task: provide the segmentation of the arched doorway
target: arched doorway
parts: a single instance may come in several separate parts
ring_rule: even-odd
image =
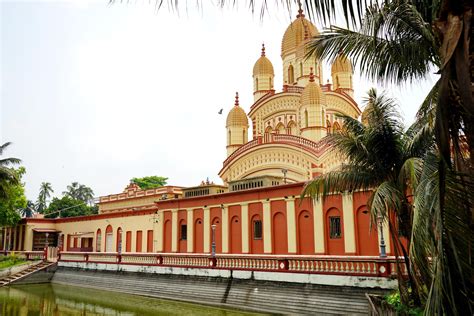
[[[203,221],[201,218],[197,218],[194,223],[194,252],[198,253],[202,253],[204,252],[203,247]]]
[[[113,245],[113,229],[111,225],[108,225],[106,229],[106,247],[105,251],[108,252],[114,252]]]
[[[273,239],[273,253],[278,254],[287,254],[288,250],[287,229],[286,216],[281,212],[277,212],[273,217],[272,233]]]
[[[298,250],[299,254],[314,254],[314,238],[313,219],[312,214],[308,211],[304,210],[299,213],[298,218]]]
[[[240,220],[238,216],[234,216],[231,218],[230,229],[230,253],[241,253],[242,251],[242,239],[241,228],[241,224]]]
[[[163,238],[164,244],[164,252],[168,252],[167,253],[172,251],[172,233],[171,220],[166,220],[164,224],[164,234]]]
[[[343,222],[340,212],[337,208],[330,208],[326,213],[326,230],[327,250],[328,254],[333,255],[341,255],[345,253],[344,247]]]
[[[371,228],[371,218],[366,206],[361,206],[357,211],[357,218],[358,250],[358,255],[371,256],[375,256],[379,254],[378,241],[378,236],[376,226],[373,224]]]
[[[221,221],[219,217],[214,217],[211,225],[216,225],[215,226],[215,237],[216,249],[216,253],[222,253],[222,228]],[[212,226],[211,227],[211,231],[210,235],[211,239],[211,245],[212,243]]]

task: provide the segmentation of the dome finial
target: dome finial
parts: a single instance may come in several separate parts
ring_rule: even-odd
[[[298,1],[298,7],[299,7],[298,11],[298,15],[295,17],[299,18],[303,18],[305,15],[303,13],[301,2],[302,1]]]
[[[262,43],[261,56],[264,57],[265,55],[265,47],[264,43]]]
[[[235,101],[235,106],[239,106],[239,97],[238,92],[236,92]]]
[[[314,78],[313,69],[311,66],[310,71],[309,80],[310,82],[314,82]]]

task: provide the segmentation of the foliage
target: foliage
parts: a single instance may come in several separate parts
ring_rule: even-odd
[[[61,198],[54,197],[48,208],[44,213],[46,218],[53,218],[62,217],[60,218],[89,215],[97,214],[98,210],[96,206],[91,206],[87,205],[84,201],[67,196],[64,196]]]
[[[92,189],[91,188],[77,182],[72,182],[71,185],[67,185],[67,191],[63,191],[63,195],[83,202],[89,205],[93,204],[94,197],[94,193]]]
[[[36,209],[36,205],[32,201],[28,200],[26,206],[27,207],[22,208],[20,211],[21,216],[27,218],[33,217],[34,214]]]
[[[423,311],[424,310],[419,307],[413,306],[414,305],[413,301],[408,304],[410,305],[406,305],[402,303],[399,290],[397,291],[392,293],[385,296],[384,295],[384,299],[397,313],[397,315],[414,315],[419,316],[423,315]]]
[[[167,177],[155,176],[146,176],[148,177],[136,178],[132,178],[131,181],[132,182],[136,184],[143,190],[151,189],[160,187],[166,185],[167,183],[168,178]]]
[[[4,199],[8,198],[8,194],[10,191],[9,187],[12,185],[15,185],[19,183],[19,178],[18,180],[17,174],[11,166],[19,164],[21,160],[17,158],[4,158],[0,160],[0,199]],[[3,156],[3,152],[12,144],[9,142],[0,145],[0,156]]]
[[[44,211],[48,206],[47,204],[49,199],[51,195],[54,191],[52,188],[51,183],[47,182],[42,182],[40,186],[40,189],[38,199],[36,205],[36,211],[39,213],[43,213]]]
[[[409,239],[412,233],[411,228],[411,219],[413,212],[410,196],[418,184],[423,164],[422,158],[428,150],[432,149],[432,143],[424,138],[413,137],[417,130],[411,129],[405,132],[395,101],[378,92],[371,88],[365,101],[364,124],[349,116],[343,116],[344,126],[340,133],[329,135],[327,138],[342,155],[346,162],[340,169],[323,174],[307,184],[302,194],[317,198],[324,197],[333,192],[362,190],[371,192],[368,202],[368,208],[371,214],[372,222],[376,223],[378,216],[388,222],[392,232],[392,239],[395,245],[394,249],[397,255],[403,255],[408,268],[409,284],[413,290],[412,296],[416,303],[420,302],[417,285],[408,260],[408,250],[402,242],[402,238]],[[408,301],[407,286],[400,275],[399,289]],[[427,133],[427,138],[433,140],[432,134]],[[393,211],[396,216],[395,222],[392,215]],[[399,233],[393,231],[397,226]]]
[[[12,169],[11,171],[14,176],[17,180],[15,183],[11,183],[7,186],[4,187],[6,195],[6,198],[0,199],[0,226],[12,226],[16,224],[20,219],[19,212],[27,206],[27,197],[26,199],[23,183],[21,183],[21,179],[25,172],[26,172],[24,167],[20,167],[17,169]]]
[[[11,255],[7,256],[0,256],[0,270],[3,269],[10,268],[10,267],[26,263],[26,260],[17,256],[13,253]]]

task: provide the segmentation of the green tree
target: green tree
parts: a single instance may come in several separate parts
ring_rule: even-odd
[[[94,193],[92,189],[91,188],[77,182],[72,182],[71,185],[67,185],[67,191],[63,191],[63,195],[70,197],[70,198],[82,201],[89,205],[93,204],[94,197]]]
[[[409,240],[411,235],[411,218],[413,210],[410,198],[420,176],[423,164],[422,158],[430,147],[430,142],[414,135],[415,131],[411,129],[405,132],[396,104],[393,100],[371,89],[365,101],[366,107],[363,120],[364,124],[352,117],[344,116],[344,127],[340,133],[330,135],[326,137],[343,156],[346,162],[339,170],[326,173],[316,178],[305,187],[303,194],[317,198],[324,197],[332,192],[365,190],[371,192],[368,202],[368,206],[374,225],[378,216],[389,222],[389,226],[392,232],[397,228],[401,236]],[[397,233],[391,233],[395,250],[399,250],[406,260],[410,282],[415,302],[419,302],[418,288],[409,264],[408,253]],[[399,281],[401,293],[407,293],[406,287],[401,277]],[[395,213],[397,221],[392,221],[391,213]]]
[[[67,196],[64,196],[60,198],[54,197],[48,208],[45,212],[45,218],[60,218],[80,216],[88,215],[97,214],[97,207],[93,206],[88,206],[84,201]]]
[[[12,226],[16,224],[20,219],[19,212],[27,206],[27,199],[25,195],[24,185],[21,183],[21,179],[25,172],[26,172],[24,167],[21,167],[17,169],[12,169],[12,174],[13,172],[15,179],[19,180],[15,184],[9,183],[9,185],[5,187],[5,191],[6,197],[0,200],[0,226]]]
[[[48,200],[51,196],[51,195],[54,191],[52,188],[51,183],[47,182],[42,182],[40,186],[40,189],[36,205],[36,211],[39,213],[43,213],[46,208],[47,210],[48,204]]]
[[[167,177],[155,176],[146,176],[148,177],[136,178],[132,178],[131,181],[132,182],[136,184],[143,190],[151,189],[160,187],[166,185],[167,183],[168,178]]]
[[[0,159],[0,199],[7,197],[10,190],[9,186],[19,184],[19,180],[16,173],[11,167],[20,163],[21,159],[9,157],[11,158],[4,158]],[[11,144],[10,142],[7,142],[0,146],[0,156],[3,156],[4,152]]]
[[[33,217],[36,210],[36,206],[35,203],[29,200],[28,200],[26,205],[27,206],[20,210],[21,217],[29,218]]]

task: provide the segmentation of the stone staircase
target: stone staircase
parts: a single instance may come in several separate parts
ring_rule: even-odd
[[[0,279],[0,287],[8,285],[21,280],[37,272],[45,269],[51,266],[56,264],[57,263],[49,262],[42,261],[36,264],[32,265],[31,265],[27,268],[17,273],[4,277]]]
[[[387,290],[332,286],[321,286],[306,284],[269,282],[250,280],[180,276],[142,273],[136,273],[101,271],[93,271],[65,268],[60,267],[55,274],[51,282],[56,283],[101,289],[145,296],[215,305],[221,305],[276,314],[288,314],[337,315],[368,315],[368,302],[364,293],[379,294],[387,293]]]

